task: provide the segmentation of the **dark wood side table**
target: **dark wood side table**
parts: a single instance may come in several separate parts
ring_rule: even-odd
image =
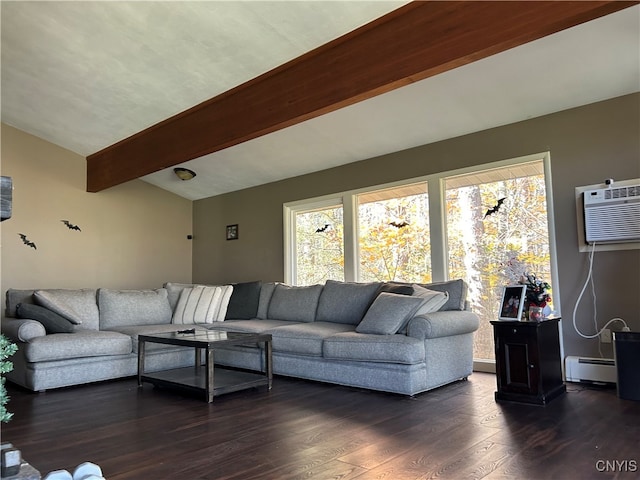
[[[559,316],[538,322],[520,321],[492,321],[495,346],[497,389],[495,396],[496,401],[510,401],[541,405],[546,404],[566,391],[562,376],[559,336]]]

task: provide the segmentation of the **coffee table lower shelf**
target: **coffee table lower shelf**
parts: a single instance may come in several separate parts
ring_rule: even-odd
[[[174,387],[183,388],[202,393],[207,396],[207,371],[205,367],[200,368],[188,367],[180,368],[142,374],[139,380],[148,382],[157,386]],[[263,386],[269,387],[269,378],[262,373],[257,373],[214,367],[214,381],[213,396],[224,394],[246,389]]]

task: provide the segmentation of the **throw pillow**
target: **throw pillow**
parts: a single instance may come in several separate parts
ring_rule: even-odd
[[[177,324],[197,324],[211,323],[224,320],[230,298],[232,293],[233,287],[229,286],[195,286],[191,288],[186,288],[182,290],[172,318],[172,323]]]
[[[226,314],[224,319],[252,319],[257,317],[260,294],[262,282],[256,281],[254,282],[249,282],[233,284],[233,291],[230,298]]]
[[[414,313],[421,305],[425,300],[420,297],[382,292],[375,300],[360,323],[356,328],[356,332],[361,333],[387,335],[395,334],[404,327],[407,322],[412,318]]]
[[[62,333],[75,333],[74,325],[69,321],[55,312],[38,305],[21,303],[16,306],[16,311],[18,318],[35,320],[41,323],[44,327],[47,334]]]
[[[444,305],[445,305],[449,298],[448,292],[441,292],[427,289],[416,284],[412,286],[414,291],[413,296],[419,297],[424,299],[424,302],[413,315],[416,316],[437,311]]]
[[[80,313],[76,311],[65,296],[52,291],[40,290],[36,290],[33,295],[37,304],[46,308],[56,313],[65,318],[72,323],[77,325],[82,324],[82,317]]]
[[[468,286],[466,282],[460,278],[456,280],[451,280],[443,282],[438,282],[427,284],[421,284],[422,287],[432,290],[444,292],[448,292],[450,298],[440,310],[464,310],[466,305],[466,299],[468,291]]]

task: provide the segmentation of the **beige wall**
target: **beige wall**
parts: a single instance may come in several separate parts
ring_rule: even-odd
[[[412,149],[287,180],[194,202],[194,281],[217,283],[256,280],[283,280],[283,203],[344,191],[541,152],[550,151],[551,159],[560,284],[558,290],[561,296],[565,354],[599,356],[597,342],[579,338],[571,326],[571,314],[586,273],[587,255],[578,251],[574,189],[578,186],[596,184],[608,178],[621,179],[640,178],[640,96],[636,94],[607,101]],[[597,253],[594,265],[594,275],[598,291],[598,313],[601,325],[610,318],[620,316],[636,331],[640,330],[640,250]],[[578,320],[585,330],[592,324],[590,301],[580,305]],[[225,225],[239,223],[240,239],[225,241]],[[605,354],[612,354],[605,346]]]
[[[86,161],[83,157],[14,128],[2,124],[1,174],[13,178],[13,216],[1,224],[2,292],[9,288],[76,288],[80,287],[137,288],[157,288],[167,281],[186,282],[191,280],[192,242],[185,237],[192,232],[192,202],[138,180],[97,193],[86,193]],[[18,233],[23,233],[37,245],[37,251],[24,245]],[[69,230],[62,222],[63,218],[80,227],[81,231]]]

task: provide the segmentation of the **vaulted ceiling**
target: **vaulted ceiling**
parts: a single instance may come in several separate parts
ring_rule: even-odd
[[[543,5],[549,14],[536,18],[542,4],[530,10],[513,11],[507,23],[504,6],[493,33],[482,26],[470,27],[491,2],[472,2],[466,5],[446,2],[405,6],[406,2],[213,2],[2,2],[2,121],[90,158],[88,188],[96,191],[136,177],[190,199],[198,199],[282,179],[634,92],[640,91],[640,7],[621,2],[553,2]],[[197,171],[197,178],[184,183],[172,174],[174,163]],[[385,36],[383,26],[405,19],[388,31],[400,33]],[[383,32],[375,42],[357,46],[376,32]],[[102,172],[92,180],[92,168],[102,160]],[[579,3],[590,5],[582,14],[571,9]],[[316,61],[323,55],[330,68]],[[269,84],[280,75],[285,81]],[[430,64],[435,49],[439,58]],[[300,70],[291,75],[291,65]]]

